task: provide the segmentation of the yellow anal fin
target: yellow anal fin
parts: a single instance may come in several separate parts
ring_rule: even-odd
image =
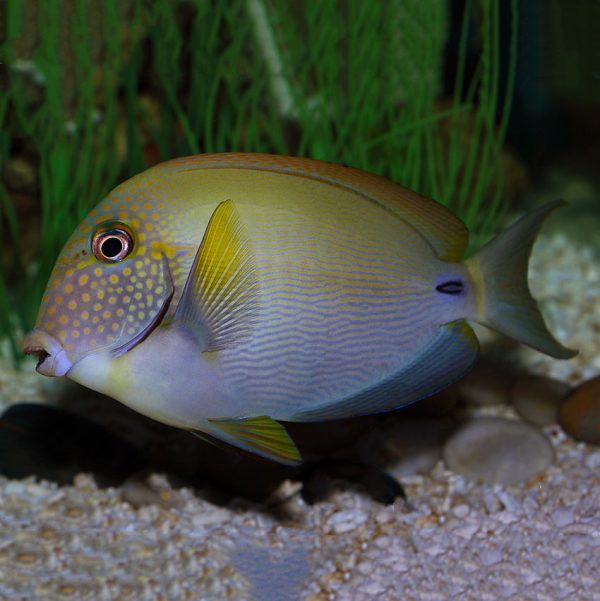
[[[267,416],[258,416],[258,417],[223,419],[212,419],[207,421],[216,430],[215,435],[241,448],[278,462],[290,465],[296,465],[302,462],[301,455],[293,441],[283,426],[276,421]]]
[[[196,335],[204,351],[216,351],[227,347],[249,334],[256,317],[258,306],[258,279],[251,245],[233,202],[229,199],[219,204],[212,215],[197,253],[189,275],[174,319],[178,320]]]

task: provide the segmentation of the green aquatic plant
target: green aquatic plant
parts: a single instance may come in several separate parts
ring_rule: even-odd
[[[447,205],[461,215],[479,242],[497,227],[503,204],[500,159],[514,81],[517,2],[512,0],[512,34],[505,94],[500,96],[500,0],[466,0],[453,99],[445,105],[439,104],[442,60],[448,25],[445,2],[438,0],[392,0],[382,3],[359,0],[284,2],[269,0],[191,0],[185,2],[130,0],[25,2],[10,0],[0,5],[0,171],[5,177],[15,156],[25,156],[37,182],[27,193],[39,201],[39,220],[20,213],[19,198],[6,177],[0,180],[0,233],[3,251],[0,267],[0,336],[8,338],[14,352],[18,334],[31,326],[43,289],[60,248],[83,215],[113,186],[156,161],[198,152],[253,151],[292,154],[343,163],[383,174]],[[466,53],[474,23],[482,51],[474,73],[467,76]],[[36,241],[31,247],[23,242],[28,228],[34,230],[27,239]]]

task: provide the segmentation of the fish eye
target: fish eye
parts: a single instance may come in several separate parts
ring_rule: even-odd
[[[105,263],[115,263],[121,261],[125,258],[132,252],[134,244],[132,234],[128,227],[122,223],[113,223],[101,225],[96,231],[92,238],[92,252],[97,259]]]

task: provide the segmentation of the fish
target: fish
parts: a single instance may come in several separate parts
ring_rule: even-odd
[[[303,461],[298,449],[282,422],[322,422],[391,411],[434,394],[458,380],[470,370],[479,355],[479,342],[468,322],[478,322],[552,357],[567,359],[577,354],[553,338],[528,288],[528,261],[534,241],[546,216],[565,203],[556,200],[531,211],[465,260],[469,237],[467,226],[446,207],[380,176],[352,168],[309,159],[252,153],[221,153],[178,158],[156,165],[119,185],[90,212],[67,241],[51,273],[33,330],[22,340],[24,353],[38,357],[37,372],[47,376],[63,376],[115,399],[157,421],[233,445],[269,459],[292,465]]]

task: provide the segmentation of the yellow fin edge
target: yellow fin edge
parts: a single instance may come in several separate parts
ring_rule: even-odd
[[[227,200],[220,203],[212,214],[188,277],[174,320],[179,320],[195,333],[203,346],[202,351],[215,351],[228,347],[249,334],[255,322],[258,308],[258,278],[251,245],[242,222],[232,200]]]
[[[295,444],[283,426],[268,416],[256,416],[258,417],[223,419],[209,419],[208,422],[219,432],[218,436],[241,448],[278,462],[290,465],[297,465],[302,462],[302,457]]]

